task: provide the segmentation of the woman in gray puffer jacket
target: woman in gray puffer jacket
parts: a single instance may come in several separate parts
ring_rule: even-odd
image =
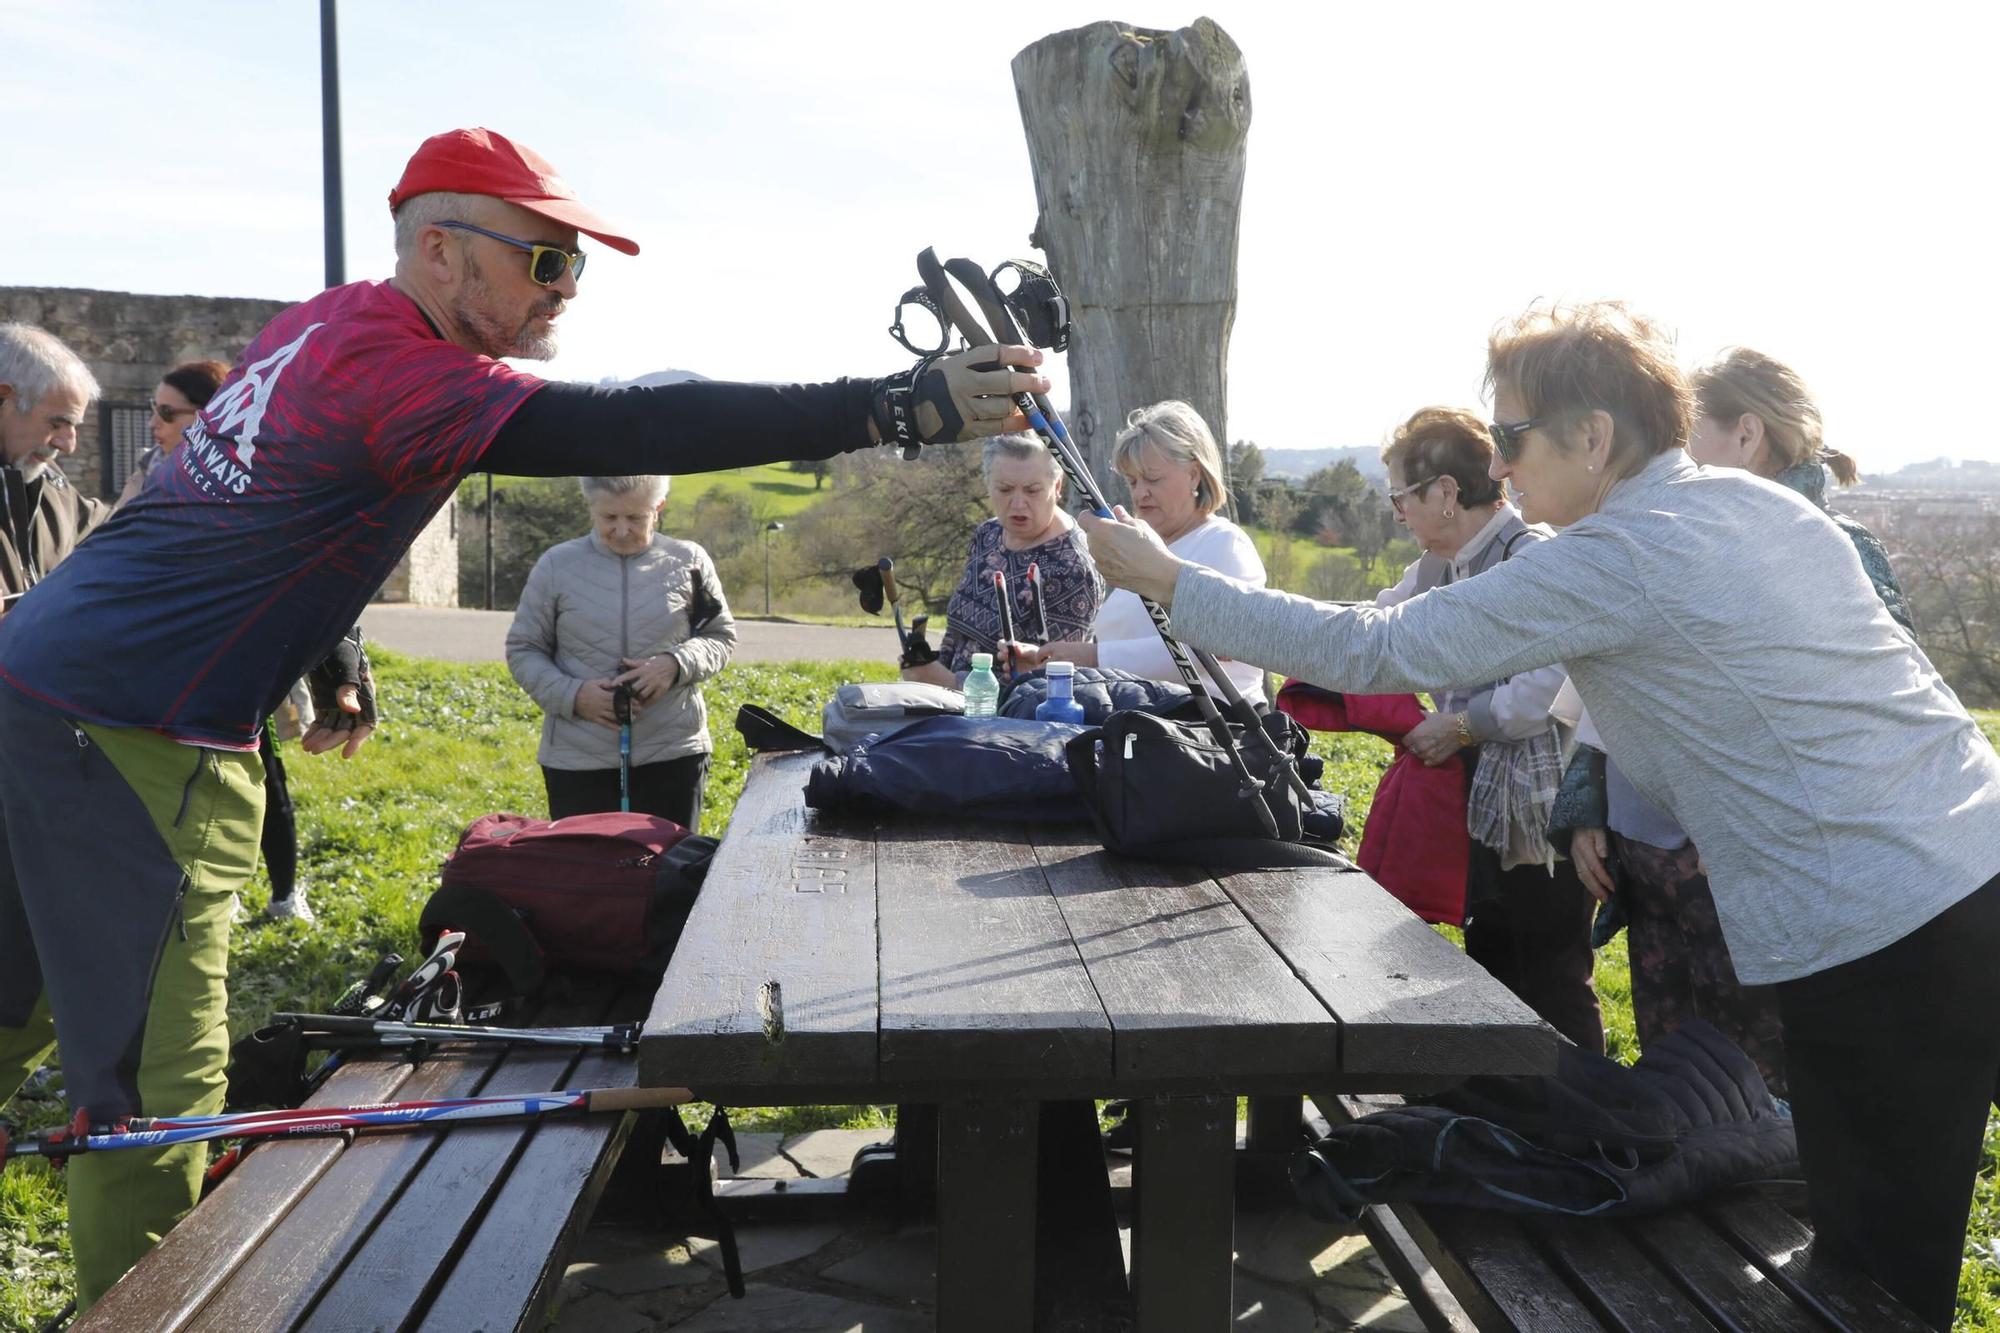
[[[539,753],[552,818],[620,808],[618,688],[631,691],[630,808],[698,829],[711,746],[700,682],[724,669],[734,652],[736,633],[712,561],[702,546],[655,531],[670,482],[665,476],[580,477],[593,522],[591,533],[545,551],[529,575],[507,639],[507,661],[514,678],[546,713]]]

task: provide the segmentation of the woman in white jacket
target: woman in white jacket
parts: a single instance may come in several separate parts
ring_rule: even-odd
[[[1175,399],[1132,411],[1115,443],[1111,461],[1131,488],[1132,515],[1150,527],[1177,557],[1257,588],[1264,585],[1267,573],[1253,542],[1242,529],[1218,512],[1227,502],[1220,451],[1206,423],[1192,406]],[[1066,641],[1016,646],[1018,660],[1025,669],[1055,660],[1122,670],[1163,681],[1180,682],[1180,676],[1140,599],[1130,591],[1115,591],[1105,598],[1092,628],[1094,641]],[[1224,660],[1222,667],[1244,697],[1261,705],[1265,700],[1263,669],[1250,663]]]
[[[551,818],[619,809],[619,728],[614,695],[621,684],[632,690],[631,807],[697,830],[711,747],[700,682],[722,670],[734,654],[735,630],[712,561],[702,546],[655,531],[670,482],[666,476],[580,477],[592,520],[592,532],[544,552],[528,578],[507,639],[507,661],[514,678],[546,713],[538,757],[545,779]]]

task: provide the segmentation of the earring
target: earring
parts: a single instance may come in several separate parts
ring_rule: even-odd
[[[1455,510],[1448,507],[1443,510],[1442,516],[1447,519],[1453,518],[1455,515]]]

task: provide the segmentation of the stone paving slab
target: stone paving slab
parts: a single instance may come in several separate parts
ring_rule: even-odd
[[[741,1301],[724,1297],[691,1318],[670,1326],[678,1333],[896,1333],[925,1333],[933,1327],[929,1316],[897,1311],[819,1293],[765,1284],[751,1284]]]
[[[797,1262],[826,1248],[854,1226],[827,1222],[805,1225],[782,1223],[737,1226],[736,1237],[742,1269],[747,1274]],[[686,1244],[695,1257],[719,1272],[723,1265],[720,1244],[709,1237],[689,1237]]]
[[[933,1304],[935,1300],[935,1260],[936,1232],[931,1228],[914,1229],[878,1240],[856,1255],[821,1270],[820,1277],[862,1289],[893,1304]]]
[[[783,1155],[805,1176],[825,1179],[848,1175],[856,1152],[871,1145],[889,1142],[893,1136],[892,1129],[828,1129],[812,1131],[786,1139],[781,1148]]]

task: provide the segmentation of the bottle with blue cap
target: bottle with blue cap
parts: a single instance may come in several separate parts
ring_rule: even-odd
[[[972,667],[963,684],[964,714],[969,717],[996,717],[1000,690],[998,681],[992,670],[992,655],[988,653],[974,653],[971,660]]]
[[[1036,720],[1068,723],[1082,725],[1085,720],[1084,710],[1074,697],[1074,678],[1075,664],[1068,661],[1050,661],[1044,670],[1048,689],[1046,697],[1036,708],[1035,715]]]

